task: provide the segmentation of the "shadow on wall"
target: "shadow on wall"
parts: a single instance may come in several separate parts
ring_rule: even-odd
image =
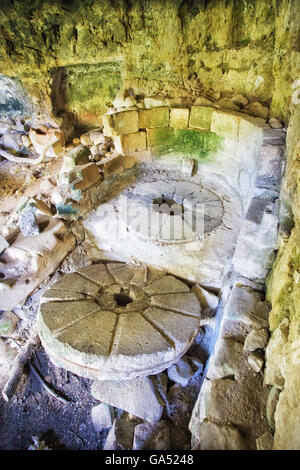
[[[84,132],[94,127],[99,127],[101,123],[100,117],[111,105],[121,87],[121,80],[120,64],[115,62],[91,65],[83,64],[52,69],[51,73],[52,83],[52,88],[51,97],[54,115],[63,118],[63,122],[62,127],[67,127],[72,122],[78,131]]]

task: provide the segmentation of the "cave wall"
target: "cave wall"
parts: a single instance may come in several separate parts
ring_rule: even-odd
[[[182,96],[188,96],[242,93],[251,99],[257,99],[271,106],[271,114],[286,120],[289,114],[287,103],[293,91],[290,84],[297,78],[293,65],[296,60],[291,51],[296,48],[298,40],[295,17],[298,0],[118,0],[54,0],[36,0],[19,2],[15,0],[2,0],[0,22],[0,72],[21,80],[35,100],[48,112],[52,110],[51,91],[58,81],[62,83],[62,95],[60,99],[54,97],[54,109],[59,115],[63,108],[69,112],[75,112],[80,122],[95,125],[99,120],[99,115],[107,109],[119,89],[132,89],[135,94]]]

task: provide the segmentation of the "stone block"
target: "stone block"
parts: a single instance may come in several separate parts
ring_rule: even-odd
[[[154,422],[160,420],[162,413],[164,404],[160,395],[160,394],[156,388],[155,383],[150,377],[140,377],[132,380],[114,381],[95,381],[92,386],[91,393],[94,397],[100,401],[121,409],[124,410],[149,422]]]
[[[174,127],[183,128],[187,128],[189,123],[189,114],[190,112],[188,108],[173,108],[175,109],[170,109],[170,126]]]
[[[214,111],[214,109],[206,106],[192,106],[190,114],[189,125],[189,127],[205,130],[210,130],[211,128],[212,115]]]
[[[221,112],[217,111],[212,112],[211,127],[211,131],[222,137],[228,137],[236,140],[238,139],[239,131],[240,117],[235,115]]]
[[[114,138],[115,147],[117,151],[124,155],[129,154],[133,154],[133,153],[145,150],[147,147],[147,136],[145,131],[140,131],[135,133],[118,136]]]
[[[174,129],[173,129],[169,127],[165,127],[161,128],[147,129],[147,138],[148,148],[160,147],[165,148],[171,148],[174,141]]]
[[[139,110],[139,128],[142,129],[160,127],[165,127],[169,125],[169,107],[159,106],[161,107],[151,108],[152,109]]]
[[[123,160],[122,156],[118,156],[114,158],[105,163],[102,168],[103,168],[104,178],[113,177],[123,172],[124,168],[123,164]]]
[[[229,424],[239,429],[243,429],[243,438],[246,444],[249,449],[256,449],[256,438],[268,430],[268,425],[265,416],[265,409],[268,392],[268,388],[263,386],[260,374],[255,374],[250,370],[251,375],[241,382],[229,378],[213,380],[205,380],[202,386],[201,392],[195,405],[189,427],[192,433],[194,439],[201,440],[201,424],[206,419],[215,423]]]
[[[93,163],[92,163],[85,166],[80,170],[76,172],[76,175],[79,179],[80,180],[74,184],[75,188],[79,190],[84,191],[95,184],[96,184],[101,181],[102,177],[103,178],[99,171],[99,169],[97,165]]]
[[[132,133],[138,132],[139,128],[138,119],[139,121],[138,111],[132,110],[130,111],[125,111],[117,113],[111,114],[107,114],[103,116],[103,124],[104,128],[103,133],[107,136],[114,136]]]

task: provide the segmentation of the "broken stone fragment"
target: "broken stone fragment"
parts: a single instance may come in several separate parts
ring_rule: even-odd
[[[12,135],[13,134],[5,134],[3,137],[3,145],[5,149],[14,151],[15,152],[19,152],[22,150],[23,146],[22,138],[20,135],[16,134]]]
[[[150,377],[140,377],[132,380],[114,381],[95,381],[92,385],[91,392],[92,396],[98,400],[126,411],[129,413],[151,422],[158,421],[161,417],[163,409],[164,403],[159,392],[157,391],[154,380]]]
[[[270,119],[269,122],[270,127],[274,129],[279,129],[283,128],[283,123],[278,119],[273,117],[273,118]]]
[[[269,114],[269,108],[261,103],[257,101],[256,102],[252,102],[248,105],[247,105],[245,109],[251,112],[252,115],[253,113],[253,116],[262,118],[266,120],[268,118]]]
[[[51,217],[54,215],[53,214],[50,208],[43,200],[39,199],[36,196],[28,201],[28,204],[36,209],[36,214],[46,215],[47,217]]]
[[[167,369],[169,379],[173,381],[174,382],[179,383],[182,387],[186,387],[191,378],[193,377],[194,373],[190,365],[188,360],[184,357],[183,357],[175,364],[174,364]]]
[[[103,450],[131,450],[133,446],[133,439],[135,424],[130,421],[120,418],[116,418],[114,421],[112,426],[108,434],[106,441],[104,445]]]
[[[170,433],[169,428],[165,420],[160,422],[151,424],[149,423],[144,423],[138,424],[135,428],[134,433],[133,446],[133,450],[168,450],[170,447]]]
[[[9,244],[4,236],[0,234],[0,254],[7,248],[9,247]]]
[[[268,423],[270,427],[274,432],[275,428],[275,413],[281,391],[281,390],[274,386],[273,386],[270,391],[268,397],[266,405],[266,415]]]
[[[197,436],[198,444],[192,450],[246,450],[247,448],[245,443],[237,428],[228,424],[217,424],[209,420],[205,419],[198,427]]]
[[[64,154],[62,168],[61,166],[60,175],[61,175],[73,169],[75,167],[79,165],[83,165],[89,162],[89,160],[90,150],[86,147],[83,145],[78,145],[72,149],[68,152]],[[61,178],[61,176],[60,177],[59,181],[60,185],[62,183]]]
[[[5,282],[0,282],[0,309],[5,310],[11,310],[27,297],[46,277],[52,273],[67,254],[74,248],[75,242],[75,238],[66,228],[62,222],[51,218],[48,224],[41,233],[27,237],[20,233],[12,244],[5,251],[3,255],[5,264],[2,270]]]
[[[232,102],[237,105],[241,108],[247,106],[247,105],[249,102],[249,101],[246,97],[241,94],[235,94],[231,100]]]
[[[214,101],[211,100],[205,97],[199,97],[195,100],[194,105],[197,106],[206,106],[211,107],[209,106],[214,106]]]
[[[192,158],[184,158],[182,161],[181,169],[181,173],[185,176],[188,177],[192,176],[194,167],[195,165],[195,160]]]
[[[92,145],[90,138],[90,135],[91,134],[87,133],[80,136],[80,141],[82,145],[87,147],[91,145]]]
[[[235,111],[239,111],[240,110],[240,106],[236,104],[229,98],[223,97],[225,98],[221,98],[216,104],[218,108],[222,108],[231,110]]]
[[[269,385],[273,385],[280,389],[283,389],[285,381],[287,364],[286,363],[286,353],[288,346],[289,324],[289,318],[284,318],[277,329],[273,332],[266,349],[266,360],[265,379],[265,383]]]
[[[110,114],[103,115],[103,123],[104,129],[103,131],[105,136],[114,136],[138,132],[139,128],[138,119],[139,119],[138,115],[138,111],[132,110],[130,111],[126,111]]]
[[[273,435],[268,431],[266,432],[258,438],[256,440],[256,444],[257,450],[272,450],[273,448]]]
[[[214,310],[218,307],[219,299],[217,296],[211,293],[199,285],[199,284],[195,284],[192,288],[192,293],[193,291],[196,295],[200,303],[202,309],[203,309],[210,308],[208,309]]]
[[[93,425],[96,431],[99,432],[104,428],[111,428],[114,418],[114,412],[113,408],[105,403],[100,403],[100,404],[92,408],[91,415]]]
[[[96,145],[100,144],[109,143],[111,139],[108,137],[104,136],[103,132],[99,130],[95,130],[89,133],[89,137],[91,145]]]
[[[252,329],[245,339],[244,348],[245,351],[254,351],[257,349],[264,349],[268,341],[268,333],[266,329]]]
[[[17,324],[19,320],[18,316],[13,312],[11,311],[6,311],[1,314],[0,312],[0,336],[6,337],[11,336],[14,332],[16,328]]]
[[[9,346],[4,340],[0,338],[0,372],[1,370],[0,377],[0,388],[1,390],[9,376],[11,369],[13,363],[18,353],[18,351]]]
[[[57,129],[52,128],[48,128],[45,126],[41,126],[35,129],[31,128],[29,132],[29,137],[33,145],[36,152],[40,155],[45,155],[51,157],[58,155],[62,151],[64,143],[64,136],[63,132]]]
[[[249,364],[256,373],[260,372],[264,364],[264,360],[260,357],[254,354],[249,354],[248,358],[248,362]]]
[[[40,231],[39,227],[37,223],[36,217],[33,211],[29,210],[23,210],[19,217],[19,226],[22,233],[24,237],[30,237],[36,235],[38,235]]]
[[[125,108],[134,107],[136,106],[137,102],[136,98],[132,96],[127,96],[124,101],[124,104]]]

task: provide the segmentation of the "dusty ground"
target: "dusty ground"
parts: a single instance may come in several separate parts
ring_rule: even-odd
[[[32,443],[32,437],[36,436],[52,449],[85,450],[93,450],[102,449],[109,429],[97,433],[94,429],[91,417],[91,408],[100,403],[90,395],[91,381],[77,376],[53,365],[49,360],[41,346],[32,360],[39,369],[47,384],[58,394],[69,401],[68,405],[63,404],[48,394],[29,370],[28,365],[25,370],[21,381],[12,399],[7,403],[0,397],[0,450],[26,450]],[[171,444],[173,449],[190,448],[190,433],[188,429],[188,425],[192,410],[200,389],[201,381],[201,376],[197,373],[185,388],[174,399],[170,399],[162,417],[167,420],[170,428]],[[120,415],[122,410],[116,410],[116,415]],[[174,384],[169,381],[169,387]]]
[[[94,430],[91,418],[91,408],[99,403],[89,393],[91,382],[52,365],[41,347],[37,352],[38,365],[46,382],[60,395],[69,401],[68,405],[63,404],[51,396],[45,391],[37,380],[27,368],[13,398],[7,404],[0,398],[0,449],[13,450],[27,449],[32,442],[32,435],[44,440],[49,447],[56,449],[68,449],[81,450],[98,449],[102,447],[108,431],[98,433]]]

